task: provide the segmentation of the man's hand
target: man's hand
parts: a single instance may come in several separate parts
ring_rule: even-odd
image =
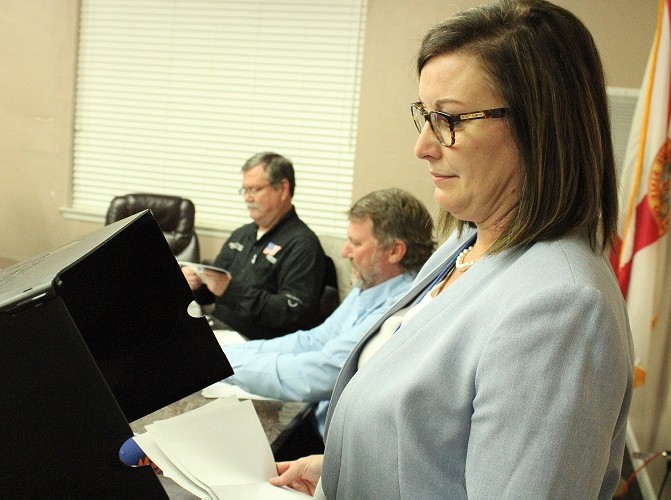
[[[279,476],[270,478],[269,481],[273,486],[287,486],[296,490],[313,496],[320,476],[323,462],[323,455],[313,455],[289,462],[280,462],[276,464],[277,470]]]
[[[205,268],[203,274],[203,281],[211,292],[217,297],[221,297],[225,292],[231,280],[231,276],[226,273],[218,272]]]
[[[182,267],[181,269],[191,289],[191,290],[195,290],[199,288],[203,283],[200,277],[197,272],[193,269],[189,267]]]

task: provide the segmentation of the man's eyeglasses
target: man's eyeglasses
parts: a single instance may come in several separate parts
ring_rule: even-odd
[[[458,114],[454,115],[438,111],[428,111],[421,102],[411,103],[411,113],[417,130],[421,133],[425,123],[428,122],[434,134],[440,143],[446,147],[451,147],[455,142],[455,123],[476,119],[497,118],[501,118],[505,116],[507,112],[507,108],[497,108]]]
[[[259,187],[252,187],[248,188],[242,187],[238,190],[238,193],[245,196],[250,195],[254,196],[255,195],[268,187],[273,185],[273,183],[269,183]]]

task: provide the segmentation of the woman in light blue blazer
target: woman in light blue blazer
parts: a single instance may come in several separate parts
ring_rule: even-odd
[[[342,370],[332,398],[327,425],[325,454],[278,465],[279,476],[270,482],[333,498],[611,498],[619,480],[632,387],[633,350],[624,301],[604,254],[616,232],[617,194],[607,99],[601,62],[590,33],[573,14],[544,0],[505,0],[467,10],[430,29],[418,54],[419,100],[410,107],[419,133],[414,154],[427,162],[435,197],[442,210],[440,225],[450,236],[419,273],[412,291],[388,312],[357,345]]]

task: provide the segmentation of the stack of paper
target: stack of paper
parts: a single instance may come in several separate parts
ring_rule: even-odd
[[[200,498],[271,499],[304,498],[308,496],[294,490],[275,487],[268,483],[268,478],[277,475],[273,455],[262,427],[251,401],[239,401],[233,397],[218,400],[186,413],[165,420],[157,421],[146,426],[147,432],[134,438],[150,459],[170,478],[185,489]]]
[[[201,395],[205,398],[209,399],[226,398],[234,396],[238,399],[263,400],[273,400],[269,398],[248,392],[241,388],[232,384],[228,384],[227,382],[222,381],[211,385],[205,388],[201,391]]]

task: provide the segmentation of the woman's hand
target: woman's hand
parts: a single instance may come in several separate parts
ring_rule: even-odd
[[[269,481],[273,486],[287,486],[296,490],[313,496],[319,479],[321,474],[323,459],[323,455],[312,455],[289,462],[280,462],[276,464],[277,470],[279,476],[270,478]]]

